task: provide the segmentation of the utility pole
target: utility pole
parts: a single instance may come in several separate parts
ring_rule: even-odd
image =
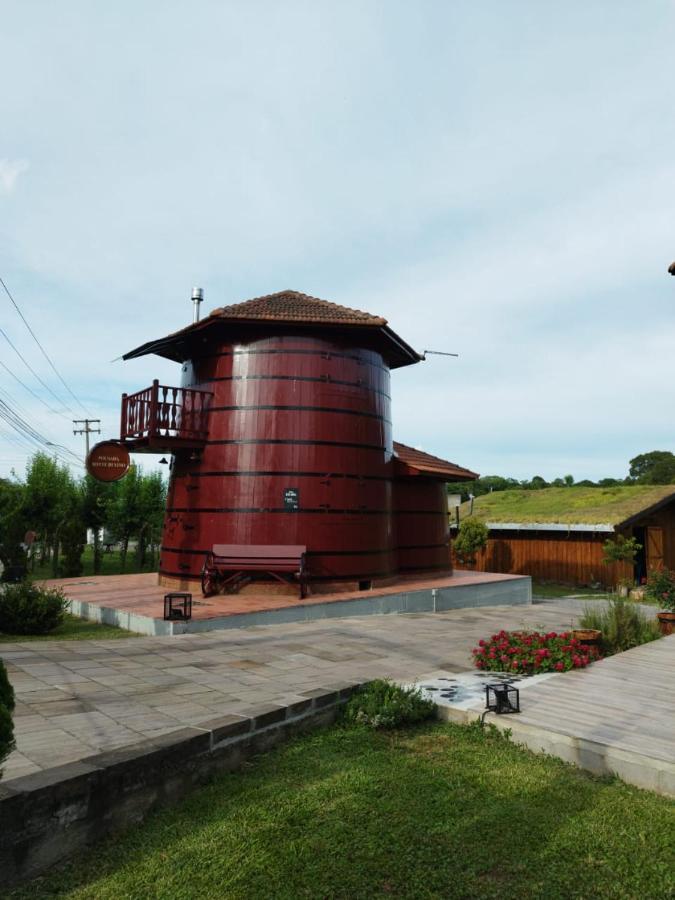
[[[101,419],[85,419],[83,420],[73,420],[73,425],[83,425],[83,428],[73,430],[73,435],[83,434],[85,435],[86,447],[86,454],[85,459],[88,457],[90,449],[89,436],[92,433],[102,433],[100,428],[92,428],[91,425],[96,424],[100,426]]]

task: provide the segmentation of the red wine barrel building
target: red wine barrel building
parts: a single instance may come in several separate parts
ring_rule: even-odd
[[[189,586],[198,582],[205,555],[215,544],[264,545],[305,545],[312,589],[367,587],[405,572],[451,571],[445,482],[475,478],[474,473],[392,441],[390,369],[419,362],[422,357],[391,330],[383,318],[294,292],[286,291],[221,308],[177,333],[148,343],[125,355],[125,360],[153,353],[183,364],[181,388],[158,385],[123,398],[121,442],[133,452],[173,453],[160,563],[161,583]]]

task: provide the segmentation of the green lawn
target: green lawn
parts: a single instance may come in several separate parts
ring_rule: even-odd
[[[534,599],[554,599],[572,596],[586,600],[608,600],[614,595],[604,589],[595,589],[548,583],[544,582],[538,582],[533,580],[532,589],[532,594]],[[659,603],[649,598],[644,598],[636,602],[652,606],[659,607]]]
[[[572,596],[580,596],[591,599],[596,598],[603,599],[607,599],[607,591],[603,589],[595,590],[590,588],[578,587],[534,581],[533,579],[532,590],[533,597],[551,599]]]
[[[0,643],[54,640],[77,640],[94,639],[98,640],[123,638],[140,636],[138,634],[115,626],[88,621],[66,613],[63,623],[50,633],[41,635],[7,634],[0,631]]]
[[[98,846],[72,864],[9,895],[14,898],[63,897],[118,900],[122,898],[188,900],[195,898],[360,898],[383,897],[531,899],[632,898],[656,900],[673,896],[672,838],[675,828],[675,803],[616,781],[596,779],[549,757],[538,756],[475,728],[436,723],[417,729],[390,734],[336,728],[310,734],[252,762],[242,772],[222,776],[178,806],[152,816],[146,824]]]
[[[134,551],[127,553],[126,567],[122,570],[120,551],[113,551],[102,555],[102,565],[100,575],[134,574],[143,571],[157,571],[158,562],[155,556],[155,566],[151,566],[149,557],[143,569],[138,567]],[[53,577],[50,561],[43,565],[39,565],[37,561],[35,567],[30,573],[31,577],[37,580],[42,579],[49,579]],[[87,546],[82,557],[83,568],[82,575],[86,576],[93,575],[93,550],[92,546]]]

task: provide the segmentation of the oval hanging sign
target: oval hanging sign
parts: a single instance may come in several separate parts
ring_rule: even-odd
[[[86,460],[86,468],[88,473],[97,480],[105,482],[117,481],[126,475],[130,466],[130,458],[128,450],[124,447],[113,442],[102,442],[95,445],[90,452]]]

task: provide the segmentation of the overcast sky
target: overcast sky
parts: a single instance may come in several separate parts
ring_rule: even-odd
[[[91,415],[103,419],[104,436],[119,436],[119,395],[145,387],[155,377],[179,384],[178,366],[150,357],[126,363],[111,361],[133,347],[189,323],[191,285],[205,288],[206,310],[287,287],[383,315],[412,346],[460,353],[459,360],[436,358],[393,374],[395,437],[486,474],[598,477],[626,475],[628,459],[642,451],[672,448],[675,401],[675,282],[665,272],[675,253],[675,5],[672,1],[570,0],[566,3],[437,0],[220,2],[25,2],[3,5],[0,53],[0,273],[67,383]],[[49,438],[82,453],[83,441],[71,435],[70,419],[84,416],[46,363],[5,294],[0,296],[0,325],[34,369],[62,400],[60,417],[40,404],[2,369],[0,395]],[[0,422],[0,475],[23,470],[29,449]],[[57,404],[0,336],[0,360],[51,406]]]

